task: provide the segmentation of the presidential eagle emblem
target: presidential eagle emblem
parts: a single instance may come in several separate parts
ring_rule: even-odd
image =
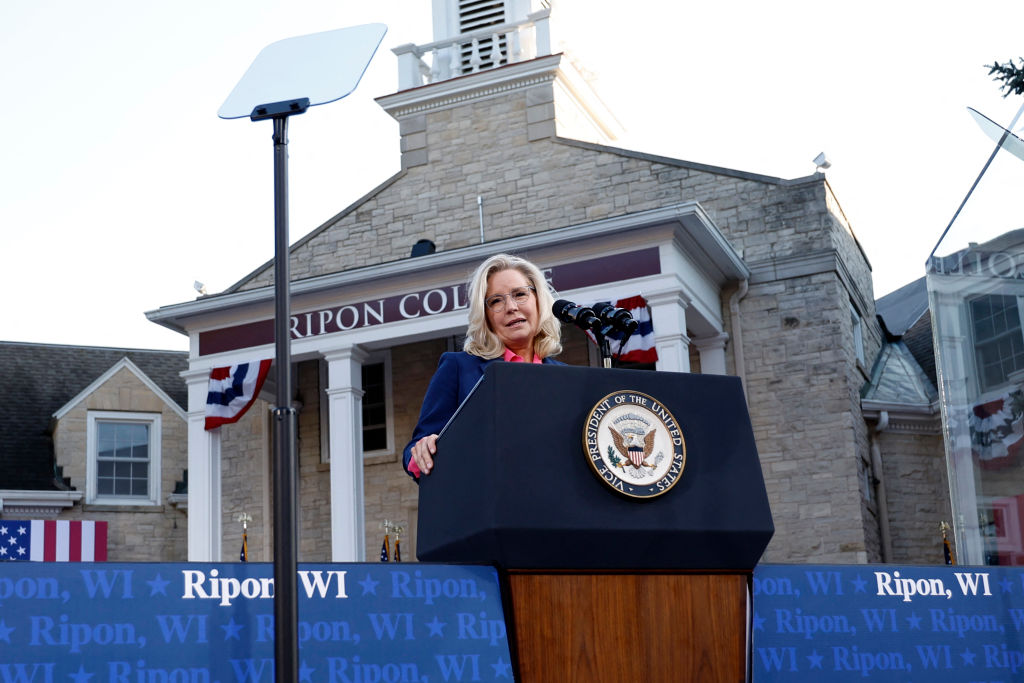
[[[609,429],[616,451],[625,457],[634,468],[645,467],[654,467],[655,463],[647,462],[653,452],[656,432],[650,428],[650,422],[640,415],[629,413],[615,419]],[[621,466],[626,467],[624,462]],[[620,431],[615,428],[619,427]]]
[[[668,409],[653,397],[634,391],[621,391],[605,396],[591,411],[587,419],[583,435],[584,449],[591,467],[604,483],[623,495],[635,498],[650,498],[663,494],[675,485],[682,473],[685,462],[685,445],[681,429]]]

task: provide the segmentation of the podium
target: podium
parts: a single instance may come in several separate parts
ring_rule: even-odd
[[[421,561],[495,564],[501,572],[517,679],[526,683],[554,681],[738,681],[747,678],[749,645],[749,588],[752,571],[775,531],[739,378],[725,376],[493,362],[441,434],[433,473],[421,478],[417,554]],[[639,498],[609,485],[586,446],[595,429],[596,405],[624,392],[648,398],[678,426],[685,455],[680,473],[665,493]]]

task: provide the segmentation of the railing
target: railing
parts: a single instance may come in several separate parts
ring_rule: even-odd
[[[399,89],[404,90],[497,66],[519,62],[551,54],[549,21],[550,9],[545,9],[528,15],[526,20],[491,26],[443,40],[421,45],[406,44],[392,49],[398,58],[399,70]],[[468,71],[462,67],[464,52],[468,57]],[[430,64],[423,59],[429,55]]]

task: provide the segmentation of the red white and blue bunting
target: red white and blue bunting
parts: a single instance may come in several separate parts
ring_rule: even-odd
[[[988,468],[1012,465],[1024,452],[1024,392],[1020,388],[1014,387],[995,397],[973,406],[968,421],[972,445],[972,451],[982,466]]]
[[[626,341],[626,345],[622,347],[623,332],[619,331],[612,332],[606,337],[612,357],[616,358],[619,362],[640,363],[655,363],[658,359],[650,310],[644,296],[636,295],[613,302],[615,306],[628,312],[639,325],[637,330]],[[597,343],[592,333],[588,331],[587,335]]]
[[[206,406],[205,430],[210,430],[225,424],[236,422],[243,416],[256,399],[268,375],[272,358],[212,369],[210,373],[209,387]]]

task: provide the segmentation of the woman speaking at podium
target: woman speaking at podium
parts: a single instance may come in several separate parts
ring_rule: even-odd
[[[505,254],[498,254],[487,259],[477,268],[468,285],[468,328],[462,351],[442,353],[438,367],[429,384],[411,441],[404,450],[403,463],[407,472],[416,479],[433,470],[437,436],[481,377],[488,363],[504,361],[532,363],[563,364],[551,358],[561,352],[561,322],[552,314],[553,296],[540,270],[528,260]]]

